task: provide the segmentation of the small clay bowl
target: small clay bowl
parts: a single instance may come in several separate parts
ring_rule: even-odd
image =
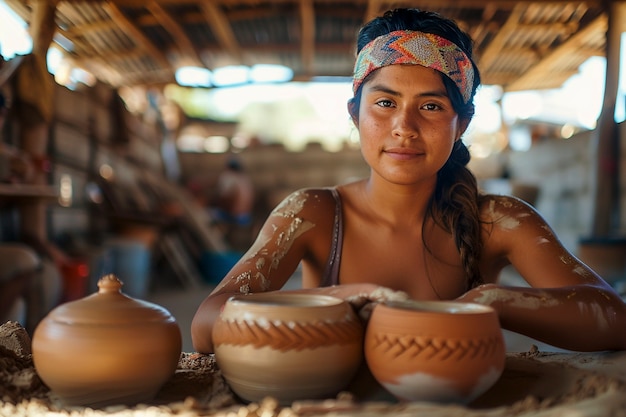
[[[469,303],[434,301],[402,301],[381,303],[375,307],[368,323],[365,337],[364,354],[371,373],[382,386],[401,401],[420,401],[467,404],[493,386],[503,372],[505,360],[505,345],[497,313],[491,307]]]
[[[98,281],[99,292],[86,297],[60,305],[49,313],[38,325],[33,335],[32,346],[33,359],[36,371],[62,405],[100,407],[117,404],[132,405],[153,399],[164,383],[175,373],[181,353],[182,341],[179,327],[173,316],[164,308],[155,304],[131,298],[121,292],[122,282],[113,275],[106,275]]]
[[[333,398],[350,383],[362,362],[363,325],[347,302],[338,298],[322,295],[273,292],[234,296],[228,300],[214,326],[212,334],[216,361],[224,377],[234,392],[244,401],[259,401],[268,396],[274,397],[282,404],[289,404],[295,400]]]

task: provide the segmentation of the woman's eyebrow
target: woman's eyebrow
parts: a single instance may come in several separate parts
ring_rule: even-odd
[[[398,96],[402,95],[402,93],[382,84],[372,84],[369,86],[369,90],[376,92],[381,92],[396,96]]]
[[[395,90],[383,84],[372,84],[368,87],[371,92],[382,92],[390,95],[397,96],[402,96],[403,93]],[[448,98],[447,90],[443,89],[441,90],[423,91],[415,96],[422,97],[433,97]]]

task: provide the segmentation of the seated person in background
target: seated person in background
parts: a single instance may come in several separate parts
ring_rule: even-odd
[[[235,158],[231,158],[227,163],[226,167],[218,176],[216,187],[216,194],[212,206],[211,213],[213,218],[221,227],[227,241],[232,245],[238,247],[241,237],[236,234],[239,231],[249,231],[252,224],[252,215],[255,199],[255,193],[254,186],[249,176],[245,171],[243,166],[239,160]],[[250,239],[244,239],[247,247],[250,243]]]
[[[18,243],[0,243],[0,322],[13,321],[19,322],[23,327],[32,327],[33,323],[27,323],[28,317],[27,309],[32,307],[26,302],[31,300],[32,291],[37,275],[42,267],[41,260],[34,250],[26,245]]]
[[[228,162],[224,171],[221,172],[218,178],[216,187],[217,194],[215,204],[215,216],[218,221],[240,225],[249,225],[251,222],[251,214],[255,196],[253,184],[239,160],[232,158]]]
[[[602,278],[566,250],[536,209],[516,197],[481,194],[475,178],[466,166],[471,158],[462,138],[474,114],[473,99],[481,79],[472,57],[472,40],[454,22],[439,15],[415,9],[395,9],[367,23],[358,34],[358,53],[354,72],[353,97],[348,103],[348,111],[360,135],[362,155],[370,167],[370,177],[334,187],[305,189],[294,192],[273,210],[252,246],[199,307],[190,328],[195,349],[199,352],[212,352],[211,328],[225,301],[234,294],[280,290],[301,263],[303,289],[294,291],[328,294],[352,301],[364,300],[379,301],[388,295],[419,300],[454,300],[479,303],[495,308],[502,327],[561,348],[581,351],[626,350],[626,304]],[[499,284],[500,272],[511,264],[529,285],[515,287]]]
[[[63,289],[63,281],[58,267],[69,260],[66,254],[52,243],[31,237],[25,237],[22,242],[0,242],[0,319],[3,323],[8,320],[19,322],[31,335],[39,321],[51,310],[62,301]]]

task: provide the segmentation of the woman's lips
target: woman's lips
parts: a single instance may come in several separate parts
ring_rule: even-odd
[[[390,148],[383,151],[390,157],[399,160],[407,160],[422,156],[424,153],[414,149],[404,148]]]

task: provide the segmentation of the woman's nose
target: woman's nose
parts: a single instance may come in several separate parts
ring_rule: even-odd
[[[417,123],[417,119],[413,113],[408,109],[402,109],[397,112],[396,115],[393,126],[393,135],[398,137],[405,138],[413,138],[417,137],[418,133]]]

